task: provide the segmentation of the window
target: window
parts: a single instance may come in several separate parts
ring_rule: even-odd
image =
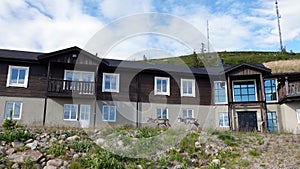
[[[264,80],[265,95],[267,103],[268,102],[277,101],[277,86],[276,79],[268,79]]]
[[[188,96],[195,97],[195,80],[193,79],[181,79],[181,96]]]
[[[6,101],[5,112],[5,117],[6,119],[10,119],[11,116],[12,118],[13,119],[17,119],[15,120],[21,119],[22,103],[23,102],[14,102],[8,101],[7,103]]]
[[[22,87],[27,88],[28,84],[28,81],[29,67],[13,66],[9,66],[7,80],[7,82],[6,86],[9,87],[9,86],[16,87]]]
[[[183,109],[182,112],[182,117],[183,119],[190,118],[194,118],[194,110],[192,109]]]
[[[227,103],[227,95],[226,82],[224,81],[215,81],[214,84],[214,92],[215,104],[223,104]]]
[[[94,72],[79,71],[71,70],[65,70],[64,80],[73,81],[90,82],[94,82]]]
[[[106,105],[104,105],[103,108],[102,114],[103,116],[102,117],[103,121],[107,121],[114,122],[116,121],[116,106]]]
[[[297,109],[297,120],[299,124],[300,122],[300,109]]]
[[[267,125],[268,131],[273,132],[277,132],[277,127],[278,129],[277,125],[277,121],[276,112],[267,112]]]
[[[219,126],[222,127],[229,127],[229,117],[227,112],[222,112],[220,113],[219,114]]]
[[[78,105],[76,104],[65,104],[64,107],[64,120],[75,121],[77,120],[78,110]]]
[[[168,119],[168,109],[166,108],[157,108],[157,112],[156,110],[157,115],[157,119]]]
[[[154,93],[156,95],[168,95],[169,97],[170,93],[170,79],[166,77],[155,77],[155,81],[154,88],[155,88]]]
[[[102,92],[117,92],[118,94],[119,90],[119,74],[107,73],[103,73],[103,79],[102,88]]]
[[[255,81],[251,81],[253,80],[249,81],[237,81],[233,82],[233,91],[234,101],[237,102],[243,102],[256,101],[256,94]]]

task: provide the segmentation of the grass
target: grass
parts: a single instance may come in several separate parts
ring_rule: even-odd
[[[281,64],[279,64],[275,67],[271,64],[272,66],[269,68],[275,68],[276,72],[279,71],[286,71],[287,68],[289,70],[287,71],[292,71],[299,70],[298,66],[297,65],[293,60],[296,60],[300,59],[300,53],[286,52],[267,52],[251,51],[229,52],[223,51],[225,52],[219,52],[217,53],[221,60],[223,61],[224,65],[235,65],[243,62],[255,64],[262,63],[264,63],[276,61],[283,61],[292,60],[291,62],[295,65],[293,68],[284,66],[285,67],[281,67],[280,68]],[[153,59],[147,60],[147,62],[165,64],[185,65],[192,66],[204,66],[203,62],[201,59],[197,59],[196,55],[194,54],[189,54],[191,55],[186,55],[177,57],[173,57],[160,59]],[[205,54],[205,60],[209,60],[207,56],[211,54]],[[199,57],[202,54],[198,54]],[[269,64],[265,66],[269,67]]]

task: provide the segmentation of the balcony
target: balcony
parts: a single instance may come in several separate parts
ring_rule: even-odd
[[[289,101],[291,101],[300,100],[300,82],[289,82],[289,83],[282,86],[279,90],[279,96],[280,100],[284,102]]]
[[[86,97],[94,96],[95,92],[95,82],[74,81],[73,81],[57,79],[50,79],[48,82],[48,95],[51,96],[65,97],[78,96],[84,96],[82,97],[88,96]]]

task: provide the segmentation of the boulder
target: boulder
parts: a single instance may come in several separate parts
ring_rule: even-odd
[[[24,163],[26,159],[28,159],[33,162],[37,162],[43,155],[41,152],[32,150],[26,150],[22,152],[13,153],[15,154],[8,155],[7,159],[12,162],[19,163]]]
[[[50,160],[47,162],[47,166],[51,166],[60,167],[63,163],[64,162],[60,159],[56,159],[58,158]]]

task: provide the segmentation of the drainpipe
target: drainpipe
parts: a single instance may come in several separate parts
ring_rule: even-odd
[[[289,95],[289,91],[288,78],[289,77],[285,76],[285,83],[286,95]]]
[[[140,95],[140,89],[139,78],[139,74],[137,74],[136,79],[136,128],[139,128],[139,109]]]
[[[43,120],[43,126],[45,126],[46,115],[47,111],[47,106],[48,92],[49,85],[50,73],[50,69],[51,63],[50,65],[50,60],[48,61],[47,76],[47,86],[45,92],[45,98],[44,105]]]

